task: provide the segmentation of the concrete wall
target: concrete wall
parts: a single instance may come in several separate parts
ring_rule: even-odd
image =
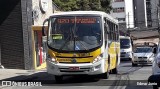
[[[151,0],[151,13],[152,23],[152,27],[158,27],[158,16],[157,9],[159,2],[159,0]]]
[[[42,0],[32,0],[32,5],[33,13],[36,12],[34,13],[38,13],[37,14],[33,14],[33,21],[34,19],[33,24],[33,25],[38,26],[38,25],[42,25],[44,20],[49,17],[49,16],[53,14],[52,0],[45,0],[48,1],[48,11],[47,9],[46,13],[43,13],[40,8],[40,1]]]
[[[134,13],[135,19],[134,17],[135,23],[135,27],[146,27],[147,26],[146,17],[145,4],[145,0],[133,0],[134,6]]]

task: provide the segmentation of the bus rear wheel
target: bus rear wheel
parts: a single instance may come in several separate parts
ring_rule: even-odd
[[[117,68],[118,64],[118,55],[116,55],[116,67],[113,69],[112,69],[111,73],[113,74],[117,74],[118,72]]]
[[[117,67],[113,69],[112,69],[111,73],[113,74],[117,74]]]
[[[55,75],[55,79],[56,83],[62,83],[63,79],[63,76],[59,76]]]

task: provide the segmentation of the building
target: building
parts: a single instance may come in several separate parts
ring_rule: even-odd
[[[112,0],[112,6],[113,10],[111,12],[111,16],[115,17],[114,18],[118,19],[120,28],[120,30],[125,30],[127,28],[133,28],[134,26],[134,21],[133,14],[134,16],[133,11],[133,0]]]
[[[146,27],[150,27],[148,28],[152,27],[153,28],[158,27],[158,14],[159,14],[158,10],[159,0],[133,0],[134,12],[134,21],[135,27],[143,28]]]
[[[0,61],[2,65],[6,68],[27,69],[35,69],[42,68],[44,64],[45,66],[45,61],[43,57],[43,44],[41,30],[43,21],[50,16],[53,12],[52,0],[2,0],[0,4],[1,8],[0,7],[0,12],[4,12],[0,14],[0,48],[1,56],[0,54],[1,60]]]

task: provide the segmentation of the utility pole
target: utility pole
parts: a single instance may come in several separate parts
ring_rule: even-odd
[[[129,33],[130,28],[130,24],[129,15],[129,11],[128,13],[128,26],[127,33],[130,37],[130,31]]]
[[[129,20],[130,22],[129,17],[129,11],[128,14],[128,31],[130,27],[130,25]]]

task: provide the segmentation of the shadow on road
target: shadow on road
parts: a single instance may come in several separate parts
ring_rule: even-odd
[[[75,76],[71,77],[73,76],[68,76],[64,77],[64,78],[63,82],[58,84],[56,83],[53,75],[47,74],[47,72],[40,72],[30,75],[22,75],[22,74],[18,76],[13,77],[2,80],[3,81],[8,81],[23,82],[41,82],[42,86],[113,86],[111,87],[119,86],[123,86],[130,85],[125,88],[128,89],[133,85],[134,86],[136,86],[137,80],[133,81],[135,80],[117,80],[101,79],[96,77],[98,76],[89,76],[85,75]],[[141,82],[147,82],[145,81],[147,80],[143,81]],[[133,89],[135,89],[134,87]],[[146,87],[145,89],[147,89]]]
[[[23,82],[40,82],[44,85],[51,85],[49,84],[56,85],[63,85],[61,84],[70,85],[72,84],[81,85],[81,83],[91,83],[99,81],[101,79],[97,76],[90,76],[86,75],[72,76],[64,76],[64,78],[62,82],[58,84],[59,83],[56,83],[54,76],[49,74],[46,72],[40,72],[30,75],[26,75],[24,74],[23,76],[23,73],[18,76],[13,77],[4,79],[0,81],[8,81]]]

